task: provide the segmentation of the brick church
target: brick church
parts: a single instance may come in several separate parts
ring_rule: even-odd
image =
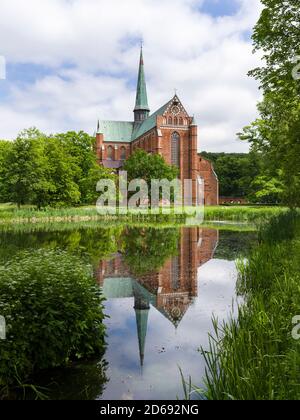
[[[99,164],[116,171],[121,169],[126,159],[138,149],[144,149],[146,152],[160,154],[168,164],[178,166],[180,171],[180,180],[192,179],[194,183],[193,199],[196,197],[196,184],[204,180],[205,190],[205,205],[219,205],[219,185],[217,176],[211,163],[203,158],[198,153],[198,128],[194,118],[188,114],[177,95],[176,95],[156,112],[151,115],[148,101],[142,49],[141,51],[136,99],[133,122],[115,121],[98,121],[96,137],[96,151]]]

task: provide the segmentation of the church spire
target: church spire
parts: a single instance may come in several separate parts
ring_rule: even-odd
[[[134,112],[135,116],[135,122],[139,123],[143,121],[148,118],[150,110],[148,104],[147,92],[144,67],[143,51],[143,47],[141,47],[140,59],[138,79],[137,88],[136,100]]]
[[[137,331],[138,337],[139,346],[140,362],[142,368],[144,364],[145,350],[145,346],[147,333],[148,319],[150,308],[149,302],[145,299],[137,292],[135,295],[135,307],[134,307],[136,314]]]

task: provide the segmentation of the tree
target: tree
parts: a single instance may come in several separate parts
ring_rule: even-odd
[[[6,180],[9,198],[12,201],[16,203],[19,207],[24,204],[38,203],[44,200],[45,193],[52,189],[53,185],[49,183],[47,176],[47,163],[43,153],[43,145],[44,135],[36,129],[33,128],[22,132],[18,137],[11,147],[7,156],[7,161]]]
[[[95,203],[98,197],[96,190],[97,182],[101,179],[115,179],[111,171],[98,164],[96,154],[94,150],[95,139],[83,131],[77,132],[71,132],[61,134],[57,134],[55,138],[68,155],[70,164],[71,164],[74,170],[74,181],[78,186],[80,194],[80,204],[88,204]]]
[[[200,154],[213,163],[220,182],[220,195],[227,197],[245,197],[250,198],[254,191],[253,185],[252,184],[255,179],[260,173],[261,164],[259,155],[253,152],[249,154],[221,153],[210,153],[204,152]]]
[[[73,132],[48,137],[34,128],[22,132],[14,142],[0,142],[0,200],[16,202],[19,207],[24,204],[31,204],[36,206],[40,209],[49,206],[60,207],[74,205],[81,203],[86,204],[94,203],[98,197],[96,190],[97,182],[101,179],[106,178],[115,179],[111,172],[103,167],[98,165],[93,147],[94,140],[84,132],[77,133]]]
[[[8,161],[7,161],[9,153],[10,153],[13,145],[13,143],[8,141],[1,140],[0,143],[0,202],[4,203],[5,202],[9,201],[9,197],[7,179]]]
[[[149,192],[151,191],[151,180],[161,180],[165,179],[171,181],[178,178],[179,174],[179,170],[177,167],[168,165],[162,156],[155,154],[147,154],[143,149],[139,149],[134,153],[133,153],[125,163],[124,170],[127,171],[128,179],[129,182],[136,179],[140,179],[145,180],[148,186]]]
[[[128,266],[132,274],[139,276],[157,272],[170,257],[178,255],[178,243],[180,236],[180,230],[178,229],[145,229],[131,228],[126,231],[123,239],[124,243],[123,248],[125,262]]]
[[[100,194],[96,190],[97,183],[103,179],[110,179],[116,182],[116,176],[109,170],[98,164],[95,161],[91,166],[85,177],[79,181],[79,186],[81,193],[81,204],[94,204],[97,200]]]
[[[48,201],[49,205],[60,207],[77,204],[80,202],[81,194],[76,180],[79,176],[80,170],[69,154],[67,150],[63,147],[58,139],[54,137],[48,137],[45,142],[45,152],[47,157],[49,170],[48,175],[52,183],[55,187],[51,193]]]
[[[294,77],[295,57],[300,55],[299,31],[300,11],[298,0],[261,0],[265,7],[255,28],[253,37],[255,50],[264,52],[265,66],[252,70],[249,74],[260,81],[264,94],[264,100],[259,105],[260,118],[244,129],[240,135],[240,139],[249,141],[253,150],[260,152],[263,158],[265,173],[270,179],[277,178],[283,185],[281,197],[290,207],[300,206],[299,188],[300,180],[300,162],[299,158],[300,144],[300,81]]]

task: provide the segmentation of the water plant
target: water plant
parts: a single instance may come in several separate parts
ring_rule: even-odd
[[[251,252],[248,260],[239,261],[238,267],[240,273],[238,285],[238,291],[244,298],[244,304],[240,307],[238,317],[220,325],[214,321],[215,335],[210,337],[210,346],[209,351],[201,350],[207,364],[205,397],[212,400],[296,400],[300,398],[300,342],[294,339],[292,335],[293,326],[292,321],[294,316],[299,315],[300,305],[300,216],[298,212],[292,211],[272,219],[271,223],[260,230],[260,245]]]

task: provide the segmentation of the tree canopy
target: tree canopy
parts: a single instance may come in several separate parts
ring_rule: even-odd
[[[39,208],[50,206],[57,207],[81,204],[91,204],[97,201],[96,183],[103,178],[114,178],[110,171],[98,165],[93,147],[94,139],[84,132],[71,132],[50,136],[46,136],[36,128],[22,131],[14,142],[0,141],[0,202],[13,202],[20,206],[26,204],[35,205]]]
[[[297,71],[296,61],[300,61],[300,9],[298,0],[261,0],[264,7],[259,20],[254,30],[253,38],[255,51],[262,51],[265,65],[252,70],[249,74],[258,80],[264,93],[264,100],[257,106],[261,117],[245,128],[240,135],[241,139],[250,142],[252,150],[261,154],[263,165],[263,173],[269,180],[274,179],[281,189],[280,198],[291,207],[299,206],[300,202],[299,188],[300,180],[300,82]]]

